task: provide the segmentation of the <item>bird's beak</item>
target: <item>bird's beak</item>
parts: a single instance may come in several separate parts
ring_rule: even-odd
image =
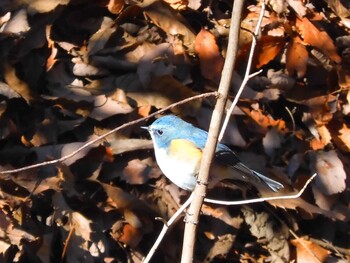
[[[142,126],[139,128],[147,130],[148,132],[149,130],[149,126]]]

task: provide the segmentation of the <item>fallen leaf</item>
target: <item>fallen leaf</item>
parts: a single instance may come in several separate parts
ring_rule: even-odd
[[[5,25],[3,29],[3,32],[6,33],[18,34],[22,33],[22,34],[30,30],[30,27],[28,21],[27,12],[25,9],[21,9],[13,14],[11,18]]]
[[[163,108],[168,106],[173,103],[198,94],[186,86],[170,75],[162,75],[164,76],[154,77],[149,85],[149,90],[145,91],[132,92],[128,92],[127,96],[131,98],[137,102],[138,107],[151,105],[157,108]],[[185,104],[174,107],[172,110],[175,114],[180,114],[186,116],[195,116],[200,108],[201,104],[201,100],[194,100]]]
[[[339,130],[339,135],[336,136],[340,139],[340,140],[342,143],[343,144],[339,145],[340,148],[348,152],[350,152],[350,129],[345,125],[347,124],[343,123],[343,127]]]
[[[92,231],[91,227],[92,221],[80,213],[78,212],[74,212],[70,214],[71,218],[71,222],[74,228],[75,234],[75,235],[80,236],[86,241],[91,241],[91,237]]]
[[[340,63],[341,59],[337,52],[336,46],[334,45],[333,41],[330,37],[326,31],[322,31],[312,24],[308,18],[305,17],[301,18],[296,18],[296,26],[303,40],[308,44],[319,49],[321,51],[336,63]]]
[[[220,82],[222,69],[224,64],[224,60],[221,55],[218,47],[216,41],[215,36],[207,30],[202,29],[197,35],[195,40],[194,47],[195,51],[199,58],[201,72],[203,77],[207,79],[211,80],[218,84]]]
[[[297,78],[301,78],[305,76],[307,68],[307,64],[309,57],[308,52],[305,47],[301,42],[301,40],[297,37],[290,42],[289,43],[287,47],[286,58],[286,68],[290,76],[297,75]]]
[[[341,63],[340,65],[336,67],[338,78],[338,83],[340,87],[341,88],[345,90],[350,90],[350,67],[348,63]]]
[[[137,68],[137,73],[141,82],[145,86],[143,87],[148,87],[151,82],[155,77],[167,75],[172,75],[173,71],[175,70],[175,66],[173,62],[174,56],[173,47],[167,43],[163,43],[157,46],[156,46],[142,57],[139,62]]]
[[[129,113],[133,111],[133,109],[129,104],[122,102],[116,101],[111,98],[105,96],[105,95],[95,96],[94,108],[90,115],[90,117],[95,119],[98,120],[102,120],[117,114],[124,114]]]
[[[297,262],[300,263],[314,263],[325,262],[327,258],[331,253],[329,251],[310,241],[300,238],[301,239],[297,239],[291,240],[291,242],[297,249]]]
[[[166,3],[162,1],[155,1],[143,1],[143,3],[139,3],[140,6],[143,7],[144,13],[151,19],[153,23],[159,27],[168,34],[173,37],[180,37],[183,43],[183,45],[187,47],[190,52],[193,50],[193,44],[195,40],[195,35],[193,31],[181,14],[177,12],[173,9]]]
[[[259,68],[265,65],[271,61],[280,53],[282,49],[285,44],[285,40],[284,37],[262,36],[260,40],[257,43],[256,49],[254,54],[254,61],[256,61],[256,65],[255,63],[256,68]]]
[[[304,17],[307,13],[307,8],[304,2],[300,0],[287,0],[288,5],[299,15],[297,16]]]
[[[323,194],[330,195],[343,192],[345,190],[346,184],[345,185],[346,174],[344,170],[343,164],[339,158],[336,151],[332,150],[327,152],[325,151],[319,151],[315,153],[309,153],[312,161],[310,164],[312,170],[316,171],[318,175],[314,180],[316,185],[320,190]]]
[[[317,131],[318,136],[310,141],[310,147],[314,150],[318,150],[322,149],[327,145],[331,143],[332,138],[331,134],[325,125],[321,125],[319,126],[315,127],[315,128]]]
[[[282,134],[279,133],[275,127],[272,127],[266,134],[263,139],[263,144],[265,152],[271,157],[274,155],[275,151],[281,147],[282,138]]]
[[[34,98],[35,96],[33,92],[25,81],[21,80],[17,75],[17,71],[12,65],[6,64],[4,66],[5,69],[3,74],[7,84],[13,89],[13,90],[28,102]]]
[[[316,185],[312,185],[312,190],[315,201],[316,204],[322,209],[330,211],[334,205],[339,199],[339,194],[331,195],[326,195],[320,191],[320,190]]]
[[[242,111],[252,118],[253,121],[267,132],[270,128],[271,127],[276,127],[278,131],[282,131],[286,128],[285,121],[281,120],[275,120],[270,116],[264,115],[262,111],[259,109],[250,109],[243,107],[241,107]]]
[[[109,11],[110,12],[114,14],[119,14],[121,12],[125,5],[125,1],[123,0],[109,0],[107,7]]]

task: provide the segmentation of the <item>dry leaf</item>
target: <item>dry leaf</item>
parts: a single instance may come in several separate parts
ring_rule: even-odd
[[[340,140],[342,143],[342,145],[339,145],[340,148],[345,151],[350,152],[350,129],[345,125],[347,124],[343,123],[343,127],[339,130],[339,135],[337,136]]]
[[[316,171],[318,175],[315,179],[316,186],[326,195],[330,195],[343,192],[346,186],[345,184],[346,174],[344,170],[343,164],[339,158],[336,151],[332,150],[327,152],[323,151],[319,151],[316,153],[310,153],[311,161],[310,166],[312,166],[312,170]]]
[[[328,211],[332,210],[333,205],[339,200],[339,194],[331,195],[326,195],[320,191],[320,190],[317,186],[313,185],[312,186],[312,190],[315,201],[316,204],[321,208]]]
[[[301,42],[301,40],[297,37],[290,42],[289,43],[287,47],[286,58],[286,68],[290,76],[293,76],[296,72],[297,78],[301,78],[305,76],[307,67],[307,63],[309,58],[308,52],[305,47]]]
[[[300,263],[314,263],[325,262],[327,258],[331,253],[327,250],[312,242],[301,238],[299,239],[291,240],[291,242],[297,249],[297,262]]]
[[[125,5],[125,1],[123,0],[109,0],[109,2],[107,6],[107,7],[109,11],[110,12],[114,14],[119,14],[121,12]]]
[[[310,147],[314,150],[318,150],[322,149],[327,145],[331,143],[332,137],[329,131],[325,125],[320,125],[322,126],[315,126],[318,136],[310,141]]]
[[[274,120],[271,116],[267,116],[263,114],[263,112],[259,109],[251,110],[247,108],[243,107],[242,106],[242,111],[246,113],[249,116],[262,128],[267,131],[270,127],[275,127],[278,129],[276,130],[282,131],[286,128],[285,123],[283,120]]]
[[[317,48],[336,63],[340,63],[341,59],[337,52],[336,46],[334,45],[333,41],[330,37],[326,31],[321,31],[315,26],[305,17],[303,18],[296,18],[296,26],[298,29],[299,33],[305,42],[310,45]]]
[[[213,34],[206,30],[202,29],[196,37],[195,43],[194,45],[195,51],[199,58],[201,71],[203,77],[207,79],[211,80],[218,84],[220,81],[222,69],[224,64],[224,60],[221,56],[219,49],[216,43],[216,40]]]
[[[262,36],[260,40],[257,43],[254,59],[256,62],[256,68],[259,68],[265,65],[275,58],[281,51],[285,43],[285,39],[283,37],[263,36]]]
[[[174,59],[173,47],[168,43],[164,43],[157,46],[153,47],[153,49],[146,53],[140,60],[138,64],[137,71],[138,76],[144,87],[152,87],[151,82],[154,78],[166,75],[172,75],[173,71],[175,70]]]
[[[20,0],[21,3],[24,4],[28,5],[28,10],[32,13],[37,13],[35,12],[41,13],[45,13],[49,12],[53,10],[59,5],[66,5],[71,1],[69,0]]]
[[[281,147],[282,138],[282,134],[281,134],[277,131],[276,127],[272,127],[266,134],[264,138],[263,139],[263,144],[265,152],[271,157],[274,155],[275,151]]]
[[[98,120],[102,120],[117,114],[125,114],[129,113],[133,111],[133,108],[128,104],[122,101],[116,101],[111,98],[107,97],[104,95],[99,95],[101,96],[96,96],[94,104],[94,108],[90,115],[90,117],[95,119]]]
[[[345,90],[350,90],[350,67],[348,63],[341,63],[341,65],[337,66],[336,69],[337,69],[338,81],[339,87]]]
[[[163,108],[168,106],[171,104],[186,98],[196,95],[194,91],[183,84],[170,75],[165,75],[158,77],[154,77],[149,85],[150,91],[146,91],[132,92],[127,93],[128,97],[132,98],[137,102],[138,106],[145,106],[152,105],[157,108]],[[172,107],[172,111],[177,114],[192,116],[196,115],[201,105],[201,100],[194,100],[190,102],[173,108]]]
[[[22,9],[14,13],[10,20],[6,23],[3,29],[4,34],[5,33],[19,34],[23,33],[22,34],[30,30],[30,25],[29,27],[27,13],[25,9]]]
[[[7,64],[4,65],[5,68],[4,77],[8,86],[28,102],[34,98],[34,97],[33,93],[28,84],[17,76],[17,72],[15,68],[11,65]]]
[[[303,17],[305,16],[308,10],[307,9],[304,2],[300,0],[287,0],[288,5],[299,15],[297,16]]]
[[[181,15],[181,14],[177,12],[173,9],[166,3],[162,1],[147,1],[153,3],[149,5],[144,7],[144,11],[147,16],[151,19],[153,23],[159,27],[168,34],[173,37],[178,37],[183,40],[183,45],[187,47],[189,51],[193,50],[193,44],[195,40],[195,35],[193,31],[186,21]],[[149,4],[145,0],[143,4],[139,4],[145,6],[143,5]]]

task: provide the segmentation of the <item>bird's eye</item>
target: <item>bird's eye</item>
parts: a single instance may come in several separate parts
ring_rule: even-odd
[[[156,133],[161,136],[163,134],[163,130],[158,129],[157,131],[156,129]]]

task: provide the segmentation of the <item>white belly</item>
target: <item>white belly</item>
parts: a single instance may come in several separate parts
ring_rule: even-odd
[[[170,158],[166,156],[166,151],[163,149],[158,149],[155,153],[156,159],[159,166],[164,175],[168,178],[175,184],[179,187],[185,190],[191,191],[195,188],[196,182],[196,178],[198,171],[198,164],[189,162],[181,158]]]

